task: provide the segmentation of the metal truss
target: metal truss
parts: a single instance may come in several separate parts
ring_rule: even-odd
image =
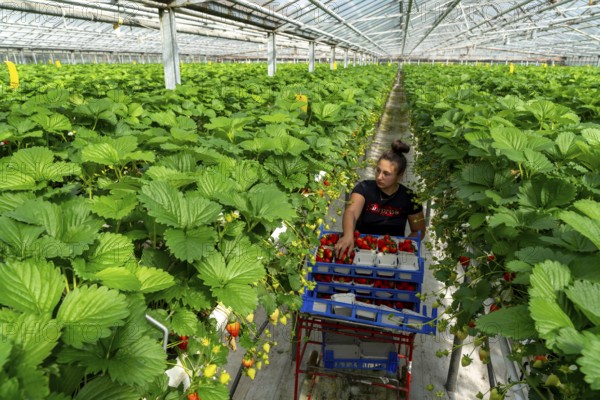
[[[318,57],[329,57],[331,46],[339,49],[338,58],[344,49],[362,56],[387,59],[521,59],[552,60],[571,57],[600,57],[600,0],[482,0],[234,0],[211,1],[207,0],[32,0],[28,1],[0,0],[0,47],[22,50],[47,50],[140,53],[161,53],[159,9],[172,9],[176,15],[179,49],[183,54],[233,58],[265,58],[268,32],[277,34],[278,57],[302,59],[308,57],[309,42],[315,42]]]

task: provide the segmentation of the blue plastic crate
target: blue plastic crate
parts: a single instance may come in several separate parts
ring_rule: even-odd
[[[342,264],[318,262],[314,264],[308,263],[307,265],[310,269],[310,274],[330,274],[340,276],[344,276],[360,278],[389,279],[398,281],[417,282],[422,283],[424,278],[424,259],[419,259],[420,270],[406,270],[395,268],[368,266],[358,266],[351,264]],[[360,273],[356,272],[360,269]],[[370,272],[368,275],[366,272]]]
[[[307,289],[303,295],[303,304],[300,311],[309,314],[316,315],[379,327],[410,332],[426,334],[435,334],[436,328],[437,309],[432,310],[431,315],[427,315],[427,307],[416,303],[415,306],[421,313],[417,313],[413,310],[400,311],[396,309],[338,302],[333,300],[319,297],[320,294]]]
[[[387,359],[369,358],[334,358],[334,352],[330,350],[325,350],[323,360],[325,369],[345,369],[386,371],[393,374],[398,370],[398,354],[395,352],[389,352]]]

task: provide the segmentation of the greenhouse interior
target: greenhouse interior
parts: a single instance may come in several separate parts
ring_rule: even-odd
[[[169,0],[13,0],[0,2],[0,332],[0,399],[156,400],[352,400],[379,399],[594,400],[600,398],[600,38],[599,0]]]

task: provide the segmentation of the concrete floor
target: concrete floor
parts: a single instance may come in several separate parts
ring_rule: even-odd
[[[468,339],[462,349],[463,354],[470,354],[474,361],[467,367],[460,367],[455,393],[448,393],[444,388],[448,372],[449,357],[437,358],[436,350],[452,350],[453,336],[448,332],[439,332],[434,336],[417,335],[415,341],[412,366],[412,375],[410,400],[446,399],[469,400],[475,399],[478,391],[486,393],[489,389],[487,368],[479,360],[476,352]],[[279,345],[271,351],[271,363],[256,374],[254,382],[242,375],[232,400],[290,400],[294,398],[294,363],[292,359],[292,328],[289,322],[287,326],[267,326]],[[374,164],[381,153],[389,148],[391,142],[398,138],[412,145],[409,118],[400,84],[398,81],[391,94],[372,146],[365,157]],[[432,256],[425,254],[426,262],[423,292],[427,293],[440,291],[442,286],[432,275],[428,267]],[[333,230],[341,230],[341,219],[337,215],[337,210],[344,207],[343,195],[342,198],[332,202],[328,219]],[[408,156],[409,166],[401,183],[413,188],[416,177],[412,169],[414,155],[412,149]],[[231,355],[227,369],[234,377],[238,368],[244,349],[240,349]],[[365,393],[346,397],[346,399],[371,399],[386,400],[386,397],[373,397]],[[373,167],[359,172],[364,179],[373,178]],[[325,395],[322,400],[337,400],[341,396],[339,391],[335,394]],[[332,385],[331,379],[320,379],[320,385]],[[451,293],[447,293],[447,304],[451,303]],[[433,392],[426,389],[429,383],[434,386]],[[332,218],[338,218],[337,223],[331,223]],[[305,376],[301,374],[300,379],[301,385]],[[492,357],[499,357],[492,352]],[[302,361],[306,363],[308,356]],[[430,240],[426,235],[425,240]]]

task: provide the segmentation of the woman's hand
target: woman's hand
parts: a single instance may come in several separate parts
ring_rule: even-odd
[[[354,246],[354,236],[352,235],[345,235],[341,237],[340,238],[334,247],[335,253],[336,258],[340,259],[343,256],[344,252],[348,250]]]

